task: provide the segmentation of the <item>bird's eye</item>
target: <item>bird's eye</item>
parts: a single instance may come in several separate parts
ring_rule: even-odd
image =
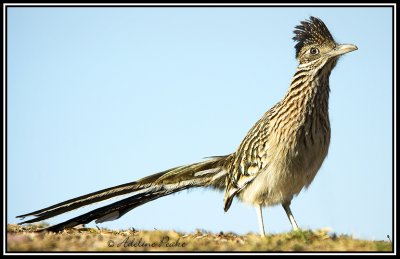
[[[319,53],[319,50],[316,48],[311,48],[310,50],[310,54],[315,55]]]

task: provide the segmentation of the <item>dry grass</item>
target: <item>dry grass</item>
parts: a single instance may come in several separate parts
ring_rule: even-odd
[[[103,251],[114,252],[129,251],[133,252],[144,251],[207,251],[211,252],[218,251],[228,252],[233,251],[244,251],[248,252],[257,251],[265,252],[288,251],[363,251],[388,252],[392,251],[392,243],[388,241],[374,241],[358,240],[346,235],[329,234],[327,230],[307,231],[299,231],[273,235],[263,238],[255,234],[237,235],[230,233],[222,233],[216,234],[199,231],[186,234],[173,231],[142,231],[132,230],[116,231],[104,229],[85,228],[66,230],[60,233],[35,232],[39,226],[32,225],[24,227],[16,225],[7,225],[7,252],[46,251]]]

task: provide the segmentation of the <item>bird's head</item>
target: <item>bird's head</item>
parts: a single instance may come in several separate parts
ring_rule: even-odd
[[[357,50],[357,46],[350,44],[340,44],[336,43],[325,24],[318,18],[311,16],[309,20],[302,21],[301,24],[295,27],[293,40],[297,42],[295,46],[296,52],[296,57],[300,64],[306,64],[318,60],[323,61],[324,64],[331,60],[336,60],[339,56],[352,51]]]

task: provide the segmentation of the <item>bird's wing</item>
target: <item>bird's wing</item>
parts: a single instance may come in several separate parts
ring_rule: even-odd
[[[268,127],[270,119],[279,103],[278,103],[269,110],[264,115],[250,130],[240,145],[235,154],[234,152],[235,157],[233,162],[228,170],[228,174],[224,202],[224,210],[227,211],[231,204],[234,197],[256,178],[257,175],[264,170],[267,165],[263,161],[263,157],[266,156],[268,147],[266,146],[268,137]]]
[[[239,157],[237,162],[235,164],[236,166],[232,168],[232,170],[227,179],[227,184],[224,201],[224,210],[227,211],[231,205],[233,198],[249,184],[253,181],[262,169],[261,161],[258,163],[246,157]]]

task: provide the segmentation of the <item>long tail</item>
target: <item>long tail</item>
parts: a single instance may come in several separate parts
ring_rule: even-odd
[[[98,223],[117,219],[136,207],[161,197],[187,189],[197,187],[213,187],[219,189],[224,189],[227,174],[226,169],[227,164],[231,158],[231,155],[223,156],[213,157],[205,161],[201,162],[174,168],[148,176],[137,181],[105,189],[75,198],[53,205],[49,207],[19,216],[16,218],[23,218],[29,216],[34,216],[36,217],[18,224],[31,223],[47,219],[81,207],[102,201],[118,196],[131,193],[135,195],[106,206],[104,206],[69,220],[44,229],[50,231],[59,231],[79,225],[88,223],[94,220]]]

